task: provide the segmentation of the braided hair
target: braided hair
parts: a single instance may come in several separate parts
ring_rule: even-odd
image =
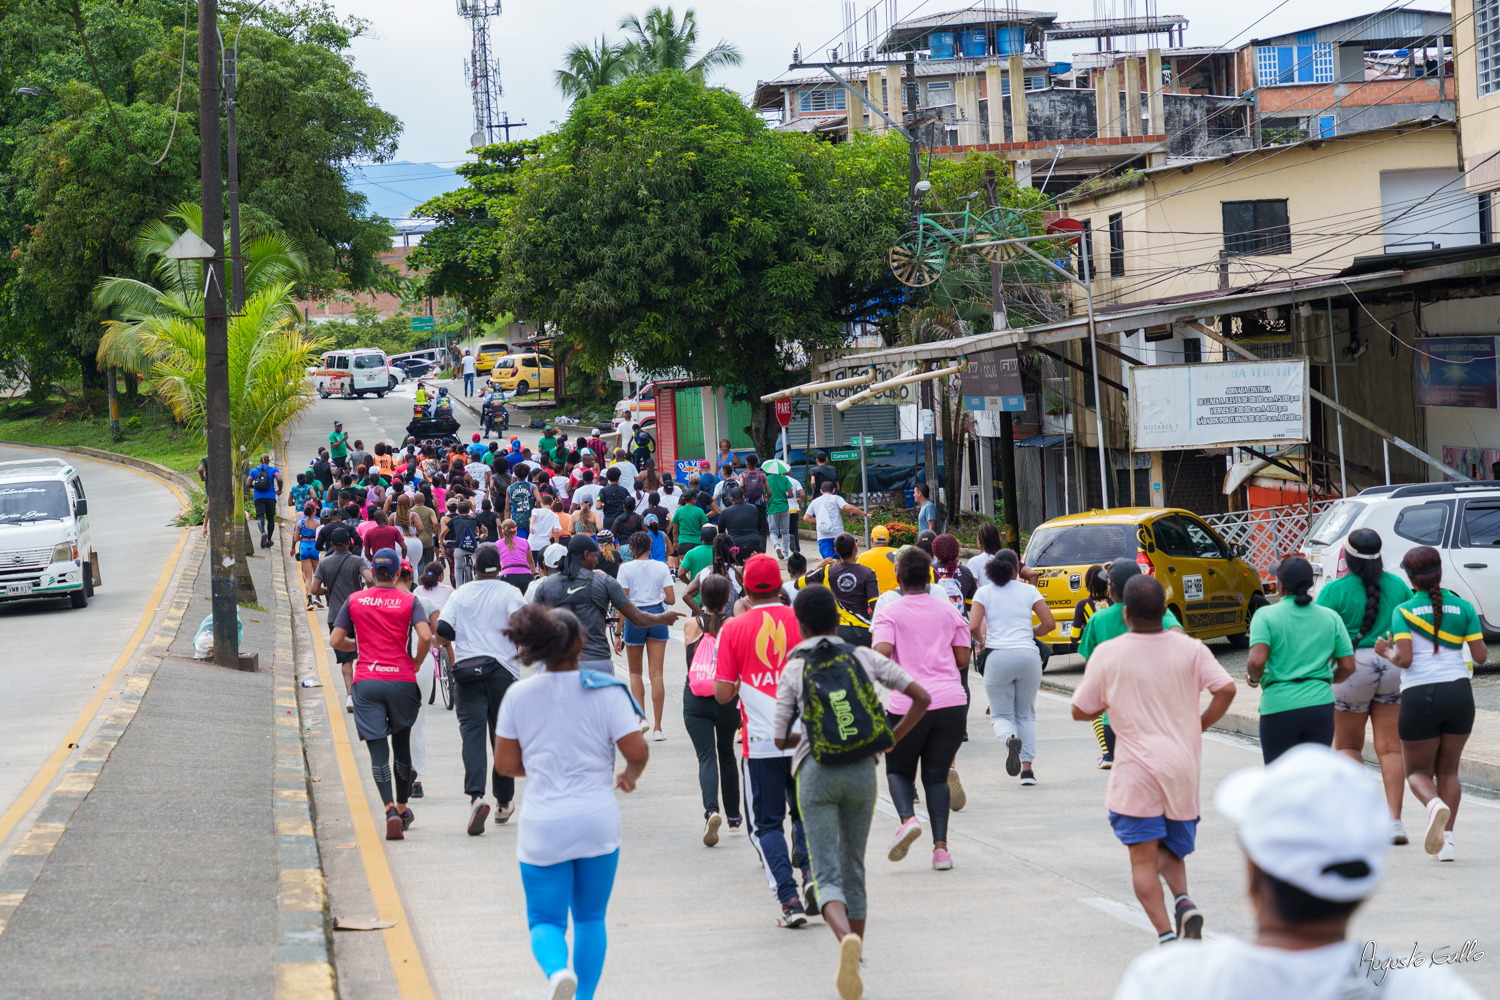
[[[1428,546],[1419,546],[1408,551],[1402,560],[1401,566],[1406,572],[1414,590],[1427,591],[1432,607],[1434,653],[1441,651],[1437,636],[1440,630],[1443,613],[1443,603],[1441,583],[1442,573],[1441,557],[1435,548]]]
[[[1381,554],[1381,539],[1377,532],[1370,529],[1358,529],[1350,534],[1345,546],[1346,563],[1350,573],[1360,580],[1365,588],[1367,600],[1359,632],[1351,638],[1355,645],[1372,630],[1377,621],[1380,601],[1380,583],[1384,572]]]

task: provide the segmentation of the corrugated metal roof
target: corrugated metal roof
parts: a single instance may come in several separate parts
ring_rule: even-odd
[[[810,133],[844,125],[847,121],[847,115],[842,113],[834,115],[804,114],[793,118],[776,126],[776,130],[803,132]]]
[[[1288,45],[1316,43],[1347,44],[1362,44],[1366,49],[1400,48],[1426,37],[1452,35],[1452,17],[1449,11],[1401,9],[1378,11],[1298,31],[1251,41],[1248,45]]]

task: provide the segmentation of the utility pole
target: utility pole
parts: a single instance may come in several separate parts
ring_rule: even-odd
[[[926,483],[938,514],[938,525],[946,524],[938,484],[935,432],[935,417],[933,380],[925,380],[920,385],[919,428],[923,441],[923,453]],[[918,94],[915,70],[915,52],[907,52],[904,79],[906,106],[911,112],[911,140],[909,144],[909,206],[915,226],[919,207],[916,186],[920,177],[920,166],[918,136],[916,129],[916,112],[918,105]],[[904,124],[907,118],[901,114],[898,100],[897,116]],[[925,363],[924,370],[930,370],[930,363]],[[950,454],[949,461],[955,460]]]
[[[216,254],[202,263],[205,269],[204,303],[207,484],[214,649],[214,661],[221,666],[238,668],[239,662],[234,541],[234,457],[231,452],[230,429],[227,324],[223,266],[223,207],[219,123],[219,84],[220,58],[217,21],[217,0],[198,0],[198,23],[200,86],[200,165],[202,196],[202,236]]]
[[[1019,491],[1015,461],[1013,416],[1009,410],[1000,413],[1000,449],[1004,518],[1004,546],[1019,551]],[[992,319],[995,331],[1009,328],[1003,297],[1003,264],[995,259],[991,264]],[[998,205],[995,169],[991,167],[986,170],[985,189],[990,208]]]
[[[238,41],[241,25],[235,32],[234,43],[224,55],[224,74],[226,117],[227,162],[226,192],[229,206],[232,315],[243,313],[245,301],[244,278],[244,262],[241,254],[237,144],[236,110]]]

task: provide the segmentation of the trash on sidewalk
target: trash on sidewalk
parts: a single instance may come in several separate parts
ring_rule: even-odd
[[[334,916],[334,930],[362,931],[379,930],[393,927],[397,924],[393,921],[384,921],[377,918],[355,918]]]
[[[201,623],[194,637],[193,646],[195,653],[195,659],[208,659],[213,653],[213,617],[210,613]],[[236,614],[238,637],[239,642],[243,641],[244,624],[242,619]]]
[[[322,686],[321,681],[314,677],[305,677],[300,682],[300,686],[306,688],[318,688]]]

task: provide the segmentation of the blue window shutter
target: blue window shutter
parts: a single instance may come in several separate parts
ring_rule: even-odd
[[[1316,29],[1297,33],[1296,40],[1298,44],[1311,44],[1316,42]]]
[[[1277,56],[1277,83],[1287,83],[1294,82],[1294,69],[1293,48],[1284,46],[1276,48]]]
[[[1296,56],[1296,82],[1314,82],[1314,70],[1313,47],[1309,45],[1300,45],[1295,48]]]
[[[1336,133],[1336,116],[1321,116],[1318,120],[1318,131],[1319,137],[1333,137]]]

